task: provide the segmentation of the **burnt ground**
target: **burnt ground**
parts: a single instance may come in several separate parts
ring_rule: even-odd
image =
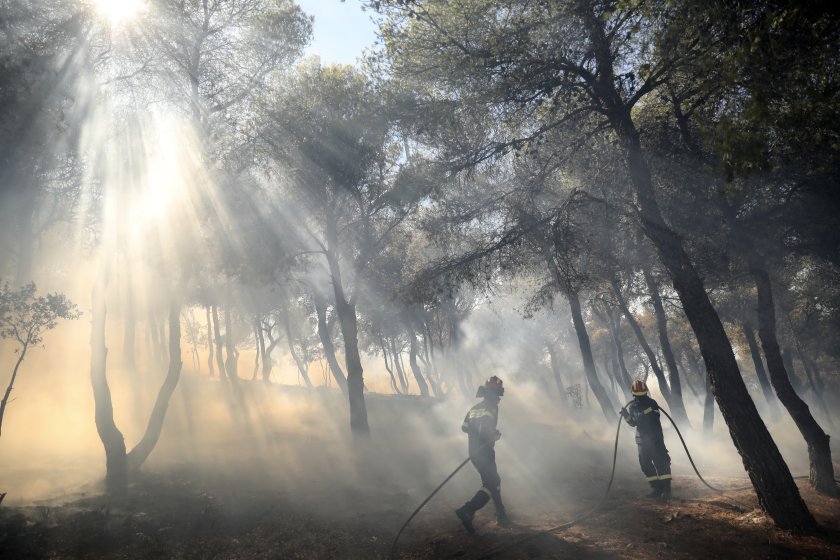
[[[189,559],[334,558],[363,559],[387,558],[393,535],[417,502],[415,497],[384,487],[380,492],[316,489],[297,496],[273,491],[254,483],[232,486],[219,479],[192,477],[187,470],[176,470],[142,477],[123,500],[108,501],[102,496],[79,495],[61,505],[51,504],[0,508],[0,558],[17,559],[40,558],[166,558]],[[494,525],[490,506],[477,515],[477,535],[471,537],[461,528],[451,509],[464,496],[436,498],[410,525],[399,544],[398,558],[478,558],[497,547],[516,544],[495,554],[494,558],[622,558],[643,559],[666,558],[840,558],[840,502],[817,495],[804,484],[800,484],[804,498],[824,530],[821,535],[804,537],[777,530],[757,508],[754,495],[743,489],[743,479],[715,480],[733,490],[720,497],[686,476],[675,479],[676,498],[669,505],[641,498],[637,481],[620,479],[602,511],[579,525],[552,535],[535,536],[526,542],[517,541],[565,521],[598,502],[595,494],[553,514],[512,511],[518,526],[505,530]]]
[[[392,540],[409,514],[462,459],[467,447],[459,425],[469,404],[368,395],[374,437],[366,445],[347,439],[342,395],[247,386],[238,408],[224,405],[215,385],[186,378],[183,399],[174,401],[162,439],[144,470],[123,499],[106,499],[100,483],[72,488],[73,472],[102,473],[104,460],[99,450],[95,461],[73,465],[73,455],[65,451],[60,460],[28,465],[15,458],[4,466],[3,491],[10,492],[0,508],[0,560],[37,558],[134,559],[388,559]],[[552,411],[530,394],[510,392],[500,425],[504,435],[497,447],[503,493],[515,528],[498,528],[490,505],[476,517],[477,536],[467,534],[453,513],[480,485],[473,467],[467,466],[421,511],[399,540],[398,559],[453,558],[476,560],[505,545],[493,558],[647,559],[738,558],[742,560],[796,558],[840,558],[840,501],[817,495],[800,479],[801,493],[823,529],[820,535],[802,537],[775,529],[760,510],[725,433],[716,446],[707,436],[695,433],[689,443],[705,477],[728,492],[721,496],[702,486],[691,471],[674,435],[666,430],[675,470],[674,501],[665,504],[642,498],[649,491],[637,466],[632,430],[621,431],[616,479],[604,508],[578,525],[550,536],[535,533],[566,522],[599,503],[610,474],[615,430],[598,418],[582,416],[571,423]],[[53,482],[59,496],[46,500],[26,497],[18,479]],[[801,443],[789,456],[805,457]],[[250,423],[238,421],[246,412],[253,413]]]

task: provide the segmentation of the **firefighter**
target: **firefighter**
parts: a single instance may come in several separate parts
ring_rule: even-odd
[[[632,383],[631,389],[634,399],[627,407],[621,409],[620,414],[629,425],[636,428],[636,439],[641,469],[647,478],[652,490],[648,497],[669,501],[671,497],[671,478],[670,457],[665,446],[660,420],[659,407],[655,400],[648,396],[648,389],[644,381],[637,380]]]
[[[500,488],[501,479],[496,467],[494,444],[502,435],[497,429],[499,402],[504,393],[503,381],[494,375],[478,388],[476,397],[483,397],[483,401],[470,409],[466,416],[462,425],[462,431],[468,434],[469,457],[481,477],[482,486],[472,499],[456,510],[456,514],[468,532],[475,533],[472,521],[476,512],[483,507],[492,499],[496,510],[497,525],[510,527],[511,523],[508,517],[501,499]]]

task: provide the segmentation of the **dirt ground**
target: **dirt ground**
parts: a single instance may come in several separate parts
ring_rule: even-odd
[[[394,535],[416,503],[411,495],[385,490],[379,493],[323,488],[303,497],[274,492],[257,484],[231,486],[220,479],[194,478],[183,470],[144,476],[123,500],[109,501],[101,496],[76,496],[64,503],[0,508],[0,559],[46,558],[181,559],[335,558],[362,559],[387,558]],[[668,505],[639,497],[636,482],[620,480],[603,510],[579,525],[552,535],[535,535],[539,531],[564,522],[597,502],[597,496],[582,498],[575,506],[551,515],[514,511],[516,526],[505,530],[492,523],[491,505],[477,516],[477,536],[467,535],[451,511],[457,499],[447,496],[431,503],[407,529],[398,546],[397,558],[481,558],[494,551],[493,558],[635,558],[720,558],[763,559],[840,557],[840,501],[820,497],[802,484],[802,494],[825,532],[805,538],[777,530],[758,509],[750,490],[733,490],[720,497],[689,478],[675,479],[675,499]],[[734,489],[744,480],[715,481]]]
[[[101,482],[72,485],[70,480],[94,480],[104,467],[101,448],[75,465],[76,447],[49,461],[24,463],[11,453],[3,469],[2,486],[10,494],[0,507],[0,559],[275,559],[387,559],[398,528],[426,496],[463,458],[467,446],[459,424],[471,402],[439,402],[368,395],[373,437],[363,446],[347,437],[342,395],[255,387],[234,404],[225,405],[215,385],[188,379],[181,400],[176,400],[158,447],[125,498],[108,500],[103,494]],[[621,431],[616,479],[604,508],[574,527],[546,536],[537,533],[588,512],[601,500],[610,472],[615,431],[596,417],[570,420],[522,389],[506,397],[497,452],[503,493],[514,528],[496,527],[491,505],[477,514],[475,536],[467,534],[453,513],[481,484],[469,464],[416,517],[398,542],[396,559],[451,558],[576,559],[737,558],[741,560],[796,558],[840,558],[840,501],[818,496],[800,479],[802,494],[824,531],[820,535],[803,537],[776,530],[759,509],[731,444],[722,433],[717,444],[698,433],[689,441],[707,481],[728,491],[721,496],[704,487],[692,473],[673,433],[666,429],[674,466],[674,501],[664,504],[646,499],[647,488],[636,461],[632,430]],[[49,499],[25,497],[26,481],[51,489]],[[806,455],[795,446],[788,455],[795,459]],[[37,443],[39,434],[33,428],[29,437]]]

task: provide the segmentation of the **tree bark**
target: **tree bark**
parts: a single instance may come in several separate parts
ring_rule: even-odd
[[[559,401],[562,407],[565,409],[569,408],[567,400],[567,393],[560,369],[559,362],[556,351],[551,342],[552,341],[546,340],[545,343],[549,358],[550,365],[553,375],[554,380],[560,395]]]
[[[811,414],[809,407],[799,396],[792,386],[783,358],[780,352],[776,332],[775,306],[770,277],[760,256],[749,247],[750,255],[748,262],[750,271],[757,289],[758,325],[759,335],[773,386],[780,401],[788,411],[807,444],[810,465],[809,482],[820,493],[831,496],[838,496],[831,456],[829,437]]]
[[[682,424],[685,420],[684,415],[680,415],[677,405],[675,406],[668,382],[659,364],[655,353],[648,343],[640,326],[636,320],[624,298],[617,280],[613,279],[611,282],[612,289],[621,310],[627,320],[639,343],[648,359],[651,368],[657,380],[661,392],[668,406],[674,413],[675,418]]]
[[[273,369],[272,354],[274,350],[279,342],[279,338],[275,339],[272,333],[274,325],[269,325],[267,329],[265,329],[265,334],[268,339],[269,344],[266,348],[262,363],[262,378],[264,383],[269,383],[272,370]]]
[[[106,361],[107,351],[105,340],[105,327],[106,311],[104,287],[108,284],[103,281],[103,285],[94,287],[92,294],[91,368],[91,382],[94,396],[95,410],[95,424],[106,455],[106,489],[109,494],[121,495],[126,493],[128,479],[125,441],[123,435],[114,422],[111,394],[107,379]]]
[[[252,381],[256,381],[258,373],[260,370],[259,366],[261,361],[264,369],[265,364],[266,352],[265,341],[261,324],[261,319],[257,316],[254,320],[254,331],[256,347],[256,354],[253,373],[252,376]]]
[[[383,353],[383,358],[385,367],[387,372],[389,373],[392,390],[394,394],[402,394],[397,385],[397,382],[392,368],[389,364],[388,357],[388,351],[385,344],[383,336],[380,334],[379,336],[380,346]]]
[[[215,340],[215,355],[220,377],[223,381],[227,379],[227,373],[226,371],[223,357],[222,342],[219,323],[218,310],[217,306],[214,304],[212,308],[213,329]]]
[[[25,357],[30,341],[28,336],[27,340],[23,342],[22,347],[18,353],[18,358],[16,361],[11,378],[3,396],[2,401],[0,401],[0,434],[2,434],[2,424],[6,407],[10,396],[21,364]]]
[[[417,363],[417,354],[418,346],[415,334],[412,328],[408,324],[407,332],[409,339],[409,364],[420,392],[422,396],[427,397],[429,396],[429,389],[427,384]]]
[[[719,408],[755,489],[760,505],[780,528],[802,533],[816,531],[817,525],[801,497],[788,467],[754,405],[741,376],[730,342],[700,278],[679,237],[665,222],[657,202],[652,178],[643,154],[639,135],[631,116],[631,108],[626,105],[616,89],[612,52],[606,35],[605,24],[592,10],[592,6],[582,1],[579,5],[591,42],[597,73],[593,86],[595,95],[605,108],[623,151],[635,196],[638,214],[645,235],[651,240],[677,291],[688,319],[695,333]]]
[[[225,334],[224,338],[226,354],[225,369],[230,380],[235,382],[238,381],[238,353],[235,347],[232,324],[230,298],[228,298],[228,302],[225,308]]]
[[[327,305],[324,297],[315,290],[313,290],[313,302],[316,310],[318,334],[332,375],[343,394],[348,395],[347,379],[336,357],[335,348],[332,338],[327,320]]]
[[[760,351],[757,343],[752,325],[746,322],[742,322],[741,325],[743,334],[748,345],[758,381],[765,399],[775,412],[777,405],[777,401],[763,364]]]
[[[156,400],[145,432],[141,440],[127,455],[127,466],[129,471],[137,471],[149,456],[159,440],[171,397],[179,383],[182,367],[180,340],[181,336],[180,321],[181,305],[179,301],[173,301],[170,306],[169,315],[169,368]]]
[[[407,393],[409,389],[408,379],[404,369],[402,361],[400,357],[402,352],[397,349],[396,342],[396,337],[392,336],[389,340],[393,364],[397,372],[397,376],[403,393]]]
[[[657,283],[648,267],[644,266],[642,270],[651,298],[651,302],[654,309],[661,349],[663,357],[669,372],[669,378],[672,401],[671,405],[676,417],[680,418],[686,425],[690,426],[683,399],[680,374],[668,335],[667,318],[661,299]]]
[[[573,292],[565,295],[568,299],[571,310],[574,327],[578,340],[587,381],[608,422],[613,422],[617,419],[616,408],[609,398],[598,377],[592,353],[590,341],[582,313],[578,293]]]
[[[297,367],[299,374],[303,379],[307,387],[311,388],[313,385],[308,375],[308,367],[297,353],[294,346],[294,339],[288,310],[282,310],[284,328],[288,345],[289,351]]]
[[[361,363],[358,345],[358,331],[355,305],[348,300],[345,295],[338,255],[338,238],[334,216],[328,215],[326,220],[327,230],[327,248],[326,255],[334,292],[336,309],[344,342],[344,349],[347,374],[348,395],[350,411],[350,423],[351,431],[354,435],[367,436],[370,432],[364,395],[364,387],[363,368]]]
[[[210,306],[206,306],[207,339],[208,351],[208,358],[207,362],[208,364],[209,376],[213,377],[215,373],[214,368],[214,358],[213,335],[213,330],[211,320]]]
[[[710,381],[708,376],[706,376],[706,381],[705,385],[706,391],[704,405],[703,428],[705,433],[710,433],[713,431],[714,417],[714,396],[711,387]]]

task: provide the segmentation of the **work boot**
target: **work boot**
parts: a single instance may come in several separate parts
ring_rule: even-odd
[[[456,515],[460,520],[467,531],[471,534],[475,534],[475,529],[472,522],[474,514],[467,509],[466,505],[462,507],[455,510]]]
[[[654,480],[649,482],[651,488],[651,492],[646,496],[649,498],[655,499],[660,497],[662,492],[660,483],[663,481],[658,480]]]
[[[509,517],[507,516],[506,511],[502,510],[497,512],[497,525],[504,527],[511,527],[513,524]]]
[[[660,499],[665,502],[669,502],[671,499],[671,479],[660,480],[661,486],[661,492],[659,498]]]

